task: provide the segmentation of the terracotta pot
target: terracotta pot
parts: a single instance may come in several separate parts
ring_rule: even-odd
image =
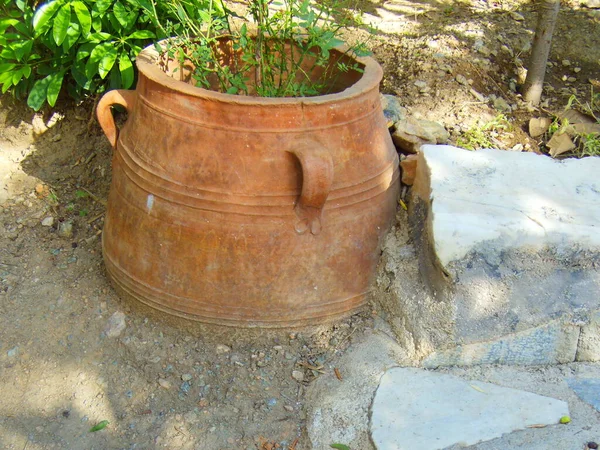
[[[102,128],[115,149],[112,180],[103,235],[103,254],[109,277],[120,294],[166,312],[195,320],[241,326],[281,327],[314,324],[349,314],[364,304],[380,253],[380,243],[395,215],[399,185],[397,155],[387,129],[380,102],[378,88],[383,71],[372,58],[359,58],[365,72],[344,74],[337,80],[338,93],[308,98],[263,98],[229,95],[198,88],[178,80],[159,68],[159,56],[151,46],[138,55],[139,80],[135,91],[117,90],[108,92],[99,103],[97,113]],[[128,119],[120,132],[115,126],[109,106],[117,104],[126,107]]]

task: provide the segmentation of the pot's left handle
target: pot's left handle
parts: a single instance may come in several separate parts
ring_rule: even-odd
[[[130,115],[136,100],[136,92],[133,90],[111,90],[104,95],[99,102],[96,111],[99,123],[103,131],[113,148],[116,149],[119,131],[116,126],[114,120],[111,110],[111,106],[116,105],[122,105]]]
[[[329,151],[316,141],[308,140],[298,145],[290,152],[296,156],[301,163],[303,180],[301,194],[296,204],[295,210],[298,219],[294,229],[301,235],[309,230],[314,236],[321,232],[321,219],[322,211],[332,186],[334,173],[332,156]]]

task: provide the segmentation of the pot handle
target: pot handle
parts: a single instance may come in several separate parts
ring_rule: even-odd
[[[303,178],[301,194],[295,206],[295,210],[298,220],[295,226],[295,230],[300,234],[305,233],[308,229],[314,235],[320,234],[321,228],[321,220],[322,210],[324,206],[332,185],[334,172],[333,167],[333,160],[329,151],[315,141],[307,141],[290,151],[293,154],[298,158],[302,167],[302,172]]]
[[[97,118],[102,129],[114,150],[116,148],[119,131],[116,126],[114,120],[111,110],[111,105],[120,105],[124,107],[130,115],[136,100],[136,94],[134,90],[112,90],[103,95],[96,108]]]

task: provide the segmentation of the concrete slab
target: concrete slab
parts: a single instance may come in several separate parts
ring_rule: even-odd
[[[600,328],[594,325],[593,317],[600,308],[600,235],[596,230],[600,219],[600,185],[595,174],[600,170],[600,158],[581,160],[557,161],[541,155],[491,150],[473,152],[449,146],[424,146],[419,158],[409,211],[418,265],[427,293],[414,301],[408,301],[406,291],[397,286],[404,281],[395,277],[411,271],[399,265],[407,265],[392,254],[394,248],[384,247],[384,271],[378,279],[386,278],[385,309],[399,338],[410,343],[418,354],[435,353],[440,364],[541,364],[574,361],[581,327],[589,324],[578,360],[596,360],[595,342],[600,340]],[[401,325],[393,317],[401,318]]]
[[[324,368],[326,372],[309,386],[306,397],[307,407],[307,430],[313,449],[328,449],[332,443],[342,443],[353,449],[366,450],[372,448],[369,439],[369,409],[381,377],[386,369],[402,363],[407,364],[408,360],[404,351],[393,339],[380,331],[358,338],[341,358],[334,363],[343,380],[336,378],[331,363]]]
[[[457,377],[418,369],[397,367],[388,370],[382,378],[372,406],[371,431],[372,440],[378,450],[430,450],[443,449],[456,444],[463,446],[472,445],[499,437],[506,433],[534,426],[557,424],[562,416],[569,415],[567,402],[526,392],[477,381],[467,381]]]
[[[600,412],[600,378],[569,378],[567,382],[569,386],[577,395],[577,396]]]

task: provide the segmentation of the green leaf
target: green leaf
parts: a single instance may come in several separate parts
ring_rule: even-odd
[[[101,13],[105,12],[112,4],[114,0],[99,0],[95,2],[94,3],[93,9]]]
[[[91,79],[98,71],[98,66],[100,62],[103,58],[107,52],[108,48],[111,44],[103,43],[105,44],[98,45],[94,47],[86,64],[85,69],[85,73],[87,78]]]
[[[88,431],[91,432],[96,432],[101,430],[105,428],[110,422],[107,420],[103,420],[94,426]],[[82,210],[80,212],[80,216],[81,215],[86,215],[88,211]],[[83,211],[84,213],[85,214],[81,214]]]
[[[10,71],[17,66],[15,65],[17,64],[5,63],[4,64],[0,64],[0,74],[3,74]]]
[[[67,31],[67,36],[63,43],[63,48],[66,53],[76,42],[79,38],[81,34],[79,25],[76,23],[71,23]]]
[[[13,51],[17,60],[21,61],[23,57],[31,52],[33,45],[33,40],[28,40],[19,42],[11,43],[11,48]]]
[[[91,79],[88,79],[85,73],[85,67],[78,65],[73,65],[71,68],[71,74],[72,76],[80,87],[87,90],[90,90],[91,83]]]
[[[350,448],[344,444],[334,443],[335,444],[330,444],[330,447],[339,450],[350,450]]]
[[[77,0],[71,3],[74,11],[81,26],[81,30],[84,36],[86,36],[90,33],[92,21],[90,13],[83,1]]]
[[[19,23],[20,22],[16,19],[5,18],[0,20],[0,32],[3,33],[6,29]]]
[[[107,41],[113,37],[108,33],[104,32],[95,32],[97,33],[93,33],[88,36],[87,35],[87,40],[91,43],[99,43],[103,41]]]
[[[128,11],[122,3],[118,0],[114,3],[113,9],[113,13],[118,22],[124,27],[127,27],[128,23]]]
[[[98,72],[101,78],[103,79],[107,76],[114,65],[118,56],[117,49],[112,45],[107,48],[106,52],[100,61],[98,67]]]
[[[86,43],[79,46],[75,60],[80,61],[88,57],[96,46],[96,44],[92,43]]]
[[[54,19],[53,24],[53,37],[56,45],[60,46],[65,39],[67,35],[67,31],[69,27],[71,18],[71,7],[69,3],[60,8]]]
[[[54,106],[59,95],[62,84],[64,78],[65,70],[61,70],[63,71],[53,73],[49,76],[50,80],[47,87],[47,100],[50,106]]]
[[[130,34],[126,39],[151,39],[156,37],[154,33],[152,31],[148,30],[139,30]]]
[[[133,85],[134,77],[134,72],[133,65],[127,53],[126,52],[122,52],[119,58],[119,70],[121,74],[122,88],[127,89]]]
[[[41,35],[45,30],[49,28],[50,24],[50,20],[54,15],[61,5],[62,1],[60,0],[52,0],[49,2],[44,4],[37,9],[34,15],[32,22],[36,37],[37,36]]]
[[[37,111],[41,108],[46,100],[47,96],[47,91],[48,85],[50,81],[50,76],[47,77],[39,80],[37,80],[29,94],[27,101],[28,106]]]

